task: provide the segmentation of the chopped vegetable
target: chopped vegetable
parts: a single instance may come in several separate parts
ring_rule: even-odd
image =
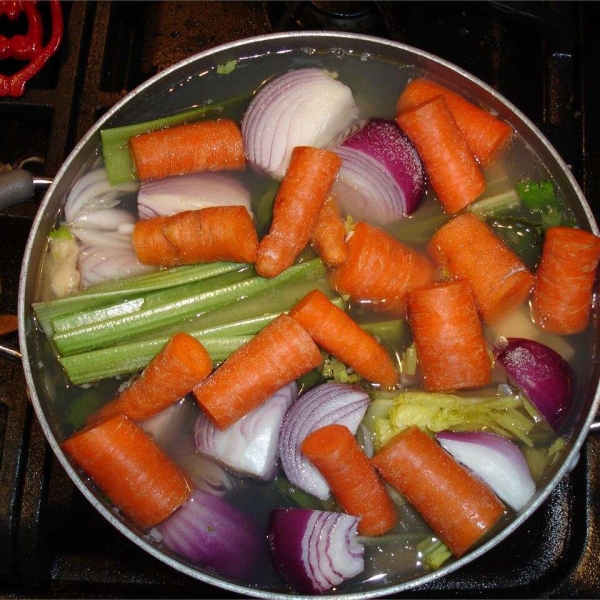
[[[329,279],[330,284],[339,294],[348,294],[354,302],[362,304],[373,310],[390,312],[396,315],[404,314],[407,291],[432,283],[434,278],[434,267],[426,257],[399,242],[383,231],[360,221],[356,225],[348,243],[349,255],[346,263],[331,272]]]
[[[489,166],[507,146],[512,136],[512,130],[510,126],[480,107],[468,101],[462,96],[445,87],[423,78],[418,78],[411,81],[405,88],[398,101],[397,111],[401,113],[441,95],[443,96],[452,115],[472,152],[483,166]]]
[[[82,469],[114,504],[141,529],[147,529],[163,521],[191,497],[192,491],[184,475],[152,439],[132,421],[122,415],[116,415],[84,429],[62,442],[61,447],[74,463]]]
[[[91,422],[118,414],[122,414],[135,421],[146,419],[157,414],[189,393],[201,381],[209,375],[212,370],[212,361],[204,346],[189,334],[181,332],[172,337],[144,370],[141,376],[115,398],[103,406],[101,410],[90,417]]]
[[[471,291],[467,283],[461,280],[442,284],[437,284],[412,291],[408,295],[408,309],[409,319],[419,360],[424,389],[429,390],[444,390],[483,387],[491,382],[491,367],[487,347]]]
[[[282,467],[290,483],[322,500],[329,496],[329,486],[324,478],[301,452],[301,444],[308,434],[323,426],[335,423],[345,425],[354,435],[369,405],[369,396],[360,388],[350,385],[335,383],[326,383],[312,389],[300,397],[286,414],[281,428],[279,442],[279,451]]]
[[[85,246],[79,253],[78,263],[81,276],[81,283],[85,289],[107,281],[118,280],[132,276],[155,272],[157,267],[143,264],[139,261],[132,247],[122,248],[115,245],[114,247],[107,246],[103,247]]]
[[[439,96],[425,103],[398,114],[396,119],[400,127],[407,135],[416,147],[437,198],[448,213],[455,214],[477,199],[486,190],[485,178],[461,134],[443,97]]]
[[[288,169],[293,149],[299,146],[310,146],[324,149],[357,118],[358,112],[350,89],[323,70],[310,68],[293,70],[270,81],[256,94],[245,113],[242,123],[242,130],[245,152],[249,162],[257,169],[280,180]]]
[[[319,346],[353,369],[360,375],[370,381],[386,387],[394,387],[398,382],[398,375],[386,350],[368,333],[363,329],[345,312],[336,306],[319,290],[313,290],[291,309],[289,315],[297,321],[310,335]]]
[[[317,253],[328,266],[338,266],[344,263],[347,259],[348,251],[345,239],[346,233],[344,224],[336,201],[331,197],[326,200],[321,209],[317,218],[316,224],[311,236],[311,243]]]
[[[272,512],[269,537],[276,566],[283,578],[299,592],[311,594],[321,594],[364,571],[364,547],[358,542],[356,530],[358,520],[352,516],[338,513],[304,509],[279,509]]]
[[[170,267],[178,265],[227,261],[242,263],[253,263],[256,259],[258,247],[258,238],[252,218],[244,206],[219,206],[184,212],[168,217],[157,217],[137,222],[132,237],[135,251],[140,261],[146,264]]]
[[[278,464],[278,442],[280,429],[284,416],[297,397],[297,384],[293,382],[279,390],[256,409],[247,414],[225,430],[219,430],[202,412],[198,417],[195,428],[195,444],[198,451],[205,456],[209,456],[233,470],[267,480],[274,480]]]
[[[533,285],[533,277],[522,262],[492,231],[487,225],[471,214],[465,213],[454,218],[439,229],[431,239],[428,245],[428,252],[437,264],[448,269],[455,277],[466,280],[470,285],[477,307],[483,318],[488,323],[514,310],[526,301]]]
[[[46,275],[52,295],[56,298],[68,297],[78,291],[81,278],[77,263],[79,251],[79,246],[76,240],[66,227],[62,226],[52,232],[49,238],[49,254],[47,268],[48,270]]]
[[[273,218],[269,232],[260,242],[256,264],[256,270],[262,277],[275,277],[291,266],[298,255],[309,242],[320,212],[332,186],[341,163],[341,158],[329,151],[305,146],[293,148],[289,166],[276,197],[273,212]]]
[[[495,350],[497,362],[501,365],[511,380],[518,386],[554,429],[558,430],[565,419],[572,404],[574,391],[571,367],[559,354],[550,348],[536,341],[519,338],[509,338],[506,342],[497,346]]]
[[[213,571],[222,576],[237,579],[243,579],[253,575],[262,555],[266,552],[264,538],[257,522],[230,504],[224,499],[204,491],[196,490],[190,499],[167,520],[156,528],[162,544],[199,566]]]
[[[399,490],[418,511],[437,534],[451,550],[456,557],[462,556],[496,524],[504,512],[503,506],[489,488],[460,465],[431,438],[417,427],[413,426],[399,434],[372,459],[372,463],[386,481]]]
[[[523,509],[534,496],[536,487],[524,457],[518,446],[506,438],[489,432],[446,432],[437,433],[436,438],[443,448],[449,452],[457,461],[469,469],[489,486],[499,498],[516,511]]]
[[[358,534],[373,536],[384,534],[396,524],[397,515],[392,502],[372,466],[348,428],[339,424],[330,424],[311,432],[303,441],[301,447],[303,453],[324,476],[331,489],[334,496],[345,512],[359,517]]]
[[[362,127],[345,139],[342,144],[332,149],[344,160],[333,191],[343,213],[351,214],[353,218],[382,226],[401,219],[415,211],[421,199],[424,187],[424,173],[421,161],[414,146],[394,121],[379,119],[370,119]]]
[[[529,180],[519,181],[515,186],[516,192],[527,208],[541,219],[541,224],[544,229],[555,226],[562,225],[574,226],[575,222],[571,214],[567,214],[567,210],[557,196],[551,181],[542,181],[536,182]]]
[[[588,325],[592,304],[593,287],[598,263],[600,259],[600,238],[589,232],[568,227],[551,227],[546,231],[541,259],[535,282],[531,305],[533,319],[540,328],[548,332],[566,335],[578,333],[584,330]]]
[[[221,75],[227,75],[234,71],[237,65],[237,59],[232,59],[226,63],[217,65],[217,73]]]
[[[229,119],[219,119],[215,121],[207,121],[176,126],[135,136],[130,139],[130,147],[137,174],[141,180],[158,179],[170,176],[205,171],[228,170],[244,170],[245,162],[241,133],[235,122]]]
[[[430,536],[424,539],[417,547],[419,559],[422,561],[426,569],[431,571],[436,570],[447,560],[452,556],[452,552],[448,548],[442,541]]]
[[[194,394],[199,405],[211,420],[221,429],[225,429],[260,405],[279,389],[316,367],[321,365],[323,360],[320,352],[308,334],[288,315],[283,314],[267,326],[249,342],[234,352],[212,375],[194,389]]]

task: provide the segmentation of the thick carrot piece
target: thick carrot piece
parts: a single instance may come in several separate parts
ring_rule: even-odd
[[[472,154],[443,97],[438,95],[436,98],[398,115],[396,121],[416,147],[432,186],[445,211],[451,214],[458,212],[470,204],[484,192],[486,185],[484,175]]]
[[[437,264],[447,268],[455,277],[466,280],[469,284],[473,293],[476,305],[484,320],[489,323],[514,310],[528,299],[534,280],[533,276],[519,257],[500,240],[487,225],[471,214],[465,213],[454,218],[435,232],[428,245],[428,252]]]
[[[61,448],[95,483],[112,502],[141,529],[147,529],[162,522],[191,497],[192,490],[185,476],[175,464],[149,436],[133,422],[122,415],[116,415],[83,429],[62,443]]]
[[[408,314],[422,374],[424,388],[431,391],[471,388],[487,385],[491,380],[491,366],[486,344],[476,307],[468,284],[464,281],[457,281],[434,285],[410,292],[408,296]]]
[[[499,521],[504,512],[503,505],[487,486],[458,463],[431,438],[417,427],[413,426],[395,436],[371,461],[382,477],[403,494],[456,556],[461,556]]]
[[[434,267],[427,257],[409,248],[381,230],[363,222],[358,222],[348,242],[348,259],[343,265],[332,271],[329,277],[329,283],[339,293],[349,295],[354,302],[363,303],[373,310],[387,312],[401,317],[404,313],[407,292],[420,286],[434,283]]]
[[[338,266],[344,263],[348,255],[348,249],[345,241],[346,233],[344,222],[341,216],[339,208],[334,199],[330,197],[325,202],[319,213],[315,227],[311,237],[311,242],[313,247],[326,264],[330,266]]]
[[[215,121],[208,121],[176,126],[133,137],[129,142],[133,160],[138,177],[142,180],[157,179],[169,176],[204,171],[231,170],[245,170],[245,160],[241,133],[237,125],[230,119],[220,119]]]
[[[362,377],[386,387],[394,387],[398,382],[398,375],[387,352],[375,338],[364,330],[343,310],[337,307],[319,290],[312,290],[287,313],[305,329],[319,346],[348,366],[353,368]]]
[[[373,467],[348,428],[338,424],[332,424],[313,431],[302,442],[302,451],[321,473],[328,483],[336,500],[347,513],[360,518],[358,525],[358,533],[362,535],[375,536],[384,534],[397,523],[397,513],[391,500]]]
[[[536,275],[531,306],[533,319],[539,327],[548,332],[563,335],[575,334],[584,330],[588,325],[592,303],[593,289],[598,262],[600,258],[600,239],[593,234],[579,229],[564,227],[551,227],[546,231],[541,259]]]
[[[114,399],[105,405],[87,420],[91,422],[118,414],[122,414],[135,421],[146,419],[160,412],[192,391],[194,387],[208,376],[212,370],[212,360],[202,344],[189,334],[181,332],[174,335],[148,365],[139,378]]]
[[[182,212],[168,217],[158,217],[138,221],[135,225],[132,238],[134,249],[141,263],[168,267],[179,265],[225,261],[245,263],[253,263],[256,259],[258,247],[258,238],[252,217],[243,206],[222,206]]]
[[[320,211],[330,191],[342,162],[340,157],[331,151],[304,146],[293,148],[290,164],[275,199],[271,226],[269,232],[260,242],[256,264],[256,271],[263,277],[269,278],[277,276],[292,265],[297,256],[309,242]]]
[[[401,113],[427,102],[438,96],[443,96],[457,125],[464,137],[470,150],[484,167],[492,164],[509,142],[513,132],[510,126],[480,107],[466,100],[463,96],[429,80],[418,78],[408,84],[398,100],[396,112]]]
[[[281,314],[246,344],[237,350],[207,379],[193,389],[197,402],[210,419],[221,429],[226,428],[267,400],[273,393],[297,378],[322,364],[323,360],[322,355],[310,336],[295,320],[285,314]]]

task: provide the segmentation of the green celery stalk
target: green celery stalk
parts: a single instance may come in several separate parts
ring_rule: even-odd
[[[129,299],[134,296],[148,292],[198,281],[240,269],[248,265],[236,263],[218,262],[217,263],[183,266],[109,282],[96,285],[71,296],[32,304],[39,323],[46,333],[50,335],[54,332],[51,325],[51,320],[81,311],[107,305],[109,303]]]
[[[159,330],[176,322],[183,321],[203,312],[220,308],[228,303],[259,294],[285,283],[302,278],[314,279],[324,277],[325,271],[323,263],[319,258],[291,267],[275,278],[267,279],[257,276],[219,288],[192,294],[188,297],[154,306],[129,314],[69,330],[54,336],[54,342],[61,353],[67,355],[112,345],[117,342],[126,340],[137,335]]]

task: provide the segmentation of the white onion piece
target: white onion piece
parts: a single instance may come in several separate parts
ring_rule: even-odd
[[[342,212],[351,215],[358,220],[365,220],[377,225],[384,225],[392,221],[398,220],[410,214],[417,208],[424,190],[424,170],[416,149],[395,122],[382,119],[370,119],[362,127],[347,137],[339,147],[332,148],[343,160],[333,192]]]
[[[133,214],[125,210],[117,208],[109,208],[100,210],[81,211],[71,222],[71,228],[86,228],[108,230],[114,231],[119,229],[122,224],[131,224],[135,223],[135,218]]]
[[[446,450],[459,462],[472,471],[488,485],[500,499],[517,511],[526,506],[534,495],[536,487],[524,457],[518,446],[506,438],[497,434],[485,432],[452,432],[447,431],[436,434],[436,438],[442,446]]]
[[[118,248],[126,250],[133,250],[131,235],[120,234],[118,231],[112,231],[89,228],[80,228],[72,227],[68,229],[74,236],[86,246],[90,246],[98,248]]]
[[[156,267],[143,264],[139,262],[133,248],[107,247],[99,247],[87,246],[79,254],[79,269],[81,276],[81,283],[85,288],[107,280],[115,280],[156,271]]]
[[[264,480],[270,480],[275,477],[278,461],[278,441],[281,424],[286,413],[297,397],[297,384],[293,382],[274,394],[267,401],[226,429],[221,431],[202,413],[198,416],[195,432],[195,441],[198,452],[211,457],[236,471],[254,476]]]
[[[200,567],[210,569],[222,576],[238,579],[247,579],[252,575],[262,555],[266,552],[264,538],[256,521],[231,505],[224,499],[197,489],[189,500],[164,522],[156,527],[163,544]]]
[[[299,592],[310,594],[322,593],[361,573],[364,569],[364,548],[357,540],[357,518],[346,514],[304,509],[277,509],[271,513],[270,543],[276,565],[283,578]]]
[[[250,204],[250,192],[239,182],[233,178],[221,174],[209,172],[205,173],[196,173],[142,182],[137,198],[139,215],[141,219],[159,216],[170,216],[187,210],[198,210],[209,207],[238,205],[243,206],[252,214]]]
[[[242,122],[242,133],[246,157],[255,168],[277,179],[282,179],[288,167],[293,147],[300,146],[326,147],[358,117],[358,111],[350,89],[324,71],[313,67],[289,72],[268,82],[256,95],[248,107]]]
[[[330,424],[341,424],[347,426],[354,435],[365,414],[369,404],[369,395],[359,387],[345,384],[327,383],[316,387],[305,394],[292,406],[286,415],[281,428],[279,443],[279,451],[282,467],[289,481],[301,489],[323,500],[328,497],[330,489],[324,477],[301,452],[301,444],[308,434],[315,430]]]

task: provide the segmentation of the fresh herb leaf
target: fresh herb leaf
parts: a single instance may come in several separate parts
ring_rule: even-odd
[[[224,64],[217,65],[217,74],[222,75],[227,75],[234,71],[237,65],[237,60],[233,59]]]

